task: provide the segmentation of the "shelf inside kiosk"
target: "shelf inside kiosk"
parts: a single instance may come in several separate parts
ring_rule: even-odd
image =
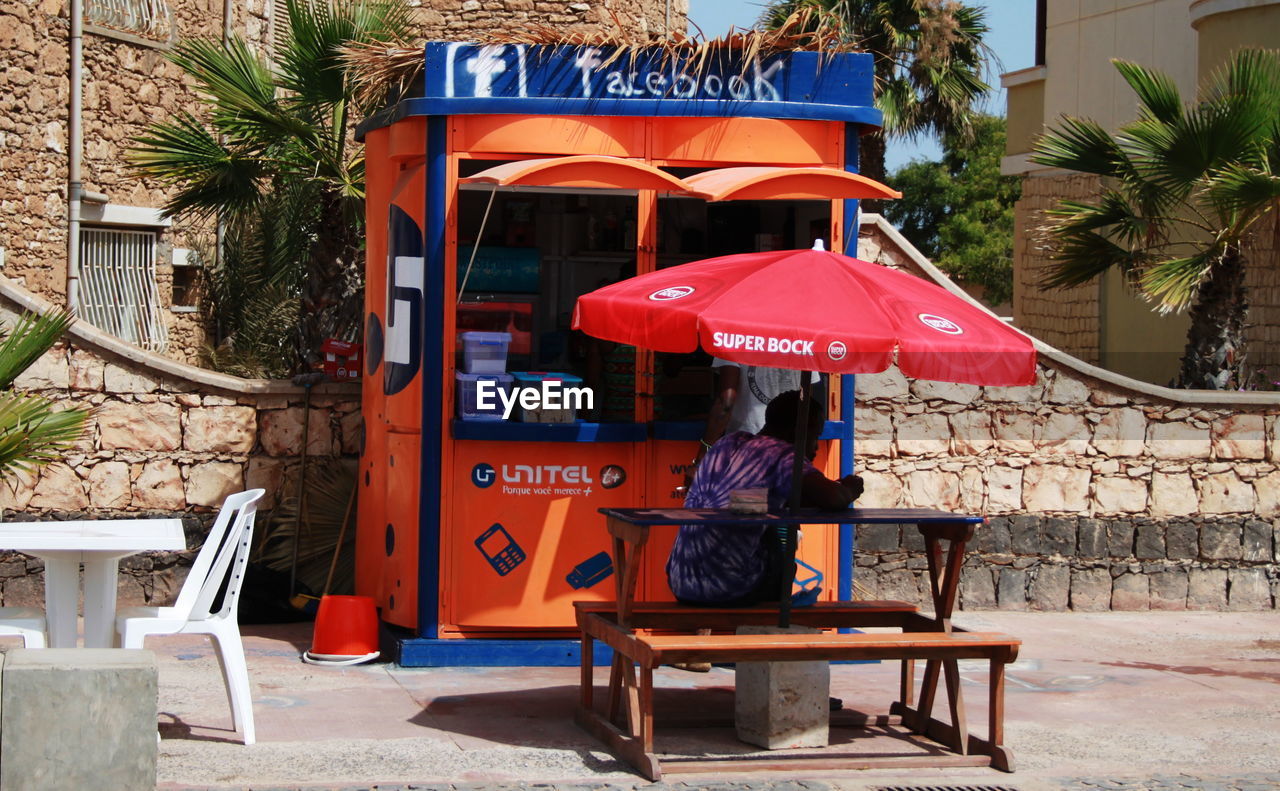
[[[561,387],[581,386],[591,392],[589,404],[580,399],[571,410],[527,410],[516,408],[481,422],[473,411],[456,410],[455,438],[607,440],[619,438],[644,439],[649,433],[700,436],[716,391],[712,357],[700,350],[688,354],[638,353],[634,347],[603,341],[569,329],[577,296],[653,268],[660,269],[714,256],[763,250],[811,247],[814,239],[831,237],[830,201],[729,201],[713,204],[699,198],[659,193],[656,205],[656,249],[641,258],[636,245],[642,236],[636,191],[465,184],[459,189],[457,208],[457,372],[468,374],[464,334],[486,333],[507,339],[500,371],[490,362],[489,374],[512,377],[487,386],[519,388],[557,381]],[[458,175],[467,176],[494,166],[494,160],[461,160]],[[652,391],[637,397],[637,377],[652,377]],[[691,168],[663,168],[678,177],[699,171]],[[637,425],[641,415],[651,415],[652,429]],[[652,410],[638,408],[640,398],[651,399]]]

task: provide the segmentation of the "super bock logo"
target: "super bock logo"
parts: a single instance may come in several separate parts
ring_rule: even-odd
[[[829,358],[834,361],[842,360],[847,355],[847,347],[842,341],[832,341],[827,348],[827,353]]]
[[[648,296],[648,299],[654,301],[669,301],[687,297],[695,292],[695,288],[690,286],[671,286],[654,292]]]
[[[945,334],[956,335],[962,334],[965,330],[952,321],[943,317],[932,314],[924,313],[918,314],[918,319],[927,326]]]

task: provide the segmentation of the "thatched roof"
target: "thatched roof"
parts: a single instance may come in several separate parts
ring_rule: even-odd
[[[659,52],[664,56],[690,64],[698,72],[720,54],[731,54],[735,61],[748,64],[758,57],[786,52],[809,51],[831,54],[861,51],[844,37],[832,19],[805,6],[774,30],[731,30],[724,35],[710,39],[682,34],[638,36],[624,31],[620,23],[615,22],[613,31],[569,30],[542,24],[531,25],[518,31],[484,35],[475,44],[516,44],[556,46],[598,47],[612,52],[601,67],[642,52]],[[342,60],[353,76],[357,103],[365,107],[374,107],[405,95],[423,69],[423,41],[412,42],[350,44],[344,49]]]

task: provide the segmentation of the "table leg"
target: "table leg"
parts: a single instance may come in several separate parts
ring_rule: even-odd
[[[49,648],[72,648],[77,646],[78,636],[77,624],[80,556],[78,552],[40,554],[45,566],[45,604]]]
[[[84,562],[84,645],[88,648],[113,648],[114,640],[119,556],[98,557],[96,553],[93,558]]]

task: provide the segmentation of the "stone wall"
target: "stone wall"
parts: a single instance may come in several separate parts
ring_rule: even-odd
[[[1280,394],[1178,391],[1137,382],[1082,363],[1038,344],[1040,363],[1037,383],[1032,387],[996,388],[906,380],[897,370],[857,377],[856,464],[868,487],[861,503],[876,507],[934,507],[990,515],[966,564],[961,606],[1021,609],[1269,609],[1280,596]],[[859,529],[856,580],[870,597],[925,599],[925,561],[917,531],[891,526]],[[879,217],[865,217],[859,256],[919,274],[958,291]]]
[[[66,302],[68,204],[69,6],[64,0],[16,0],[0,4],[0,189],[0,273],[54,304]],[[164,58],[170,44],[144,41],[87,27],[83,40],[83,185],[87,191],[106,194],[112,205],[159,209],[170,194],[161,183],[140,178],[127,167],[126,150],[150,122],[188,112],[201,116],[201,106],[181,70]],[[569,34],[608,31],[626,34],[665,31],[668,18],[673,29],[684,31],[688,0],[672,0],[668,17],[666,4],[652,0],[622,4],[606,0],[430,0],[414,4],[419,34],[425,38],[459,40],[550,26]],[[199,313],[172,311],[173,247],[212,247],[212,227],[179,222],[167,227],[148,226],[159,233],[156,255],[156,283],[169,342],[168,357],[188,362],[198,361],[206,333]],[[279,32],[273,19],[284,18],[284,0],[234,0],[232,29],[258,51],[268,51]],[[178,39],[216,39],[222,35],[222,3],[203,0],[162,0],[172,13]],[[85,0],[105,6],[109,0]]]
[[[262,508],[270,508],[298,465],[302,431],[304,391],[288,383],[240,379],[187,366],[128,346],[86,325],[76,325],[65,342],[47,353],[15,385],[63,404],[93,409],[86,435],[63,460],[0,483],[0,503],[5,519],[59,519],[80,517],[181,516],[188,528],[188,553],[144,553],[122,561],[121,604],[169,603],[225,495],[257,486],[268,490]],[[308,455],[313,457],[357,454],[360,424],[358,385],[327,384],[314,388],[309,411]],[[0,602],[8,606],[42,602],[41,561],[16,553],[0,553]],[[12,327],[13,311],[41,306],[10,281],[0,278],[0,320]]]

